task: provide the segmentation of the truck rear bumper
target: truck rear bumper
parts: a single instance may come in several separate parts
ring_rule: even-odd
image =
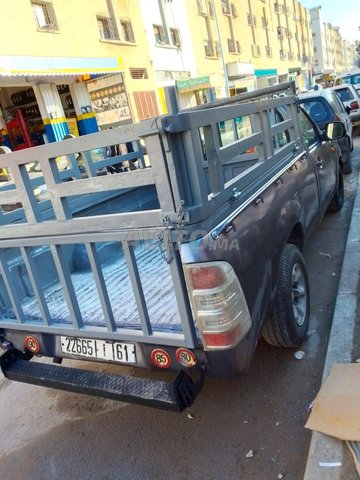
[[[203,373],[195,383],[184,371],[179,371],[174,381],[169,383],[157,380],[123,376],[106,373],[29,361],[29,357],[17,350],[12,349],[0,356],[0,365],[3,373],[8,379],[57,389],[107,398],[114,400],[180,412],[186,408],[191,406],[202,387],[204,379]]]

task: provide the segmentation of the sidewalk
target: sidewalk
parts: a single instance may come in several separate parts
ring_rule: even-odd
[[[351,222],[346,245],[339,286],[324,368],[322,384],[329,374],[332,367],[335,363],[350,363],[356,359],[352,357],[354,346],[354,336],[360,336],[360,325],[356,325],[356,315],[360,306],[359,293],[360,267],[360,175],[353,209]],[[308,457],[304,480],[358,480],[359,478],[349,450],[345,443],[332,437],[313,431]],[[319,462],[342,462],[342,467],[323,468],[319,466]]]

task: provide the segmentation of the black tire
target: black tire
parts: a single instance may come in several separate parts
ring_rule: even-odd
[[[292,244],[287,244],[284,248],[280,258],[278,286],[273,312],[266,322],[262,333],[265,340],[271,345],[285,347],[297,347],[305,340],[309,324],[310,305],[309,288],[308,278],[305,263],[302,255],[297,247]]]
[[[339,170],[338,185],[336,190],[334,193],[328,208],[328,212],[331,213],[336,213],[340,211],[342,209],[344,201],[344,185],[342,171],[340,167]]]

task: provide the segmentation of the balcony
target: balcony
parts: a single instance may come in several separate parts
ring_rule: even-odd
[[[280,60],[286,60],[287,56],[287,54],[285,50],[280,50]]]

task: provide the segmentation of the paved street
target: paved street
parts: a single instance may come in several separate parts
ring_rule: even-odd
[[[192,409],[178,414],[41,388],[0,379],[1,420],[0,455],[0,479],[52,480],[93,479],[109,480],[122,479],[217,479],[266,480],[279,478],[301,480],[304,472],[311,434],[303,428],[308,414],[307,408],[319,389],[345,244],[360,167],[360,138],[356,137],[353,155],[353,173],[345,178],[346,204],[339,214],[327,215],[307,246],[305,253],[310,279],[312,300],[309,338],[302,348],[306,356],[302,361],[294,358],[295,350],[274,349],[260,341],[251,370],[246,377],[232,381],[207,380],[204,388]],[[251,449],[254,456],[246,456]]]

